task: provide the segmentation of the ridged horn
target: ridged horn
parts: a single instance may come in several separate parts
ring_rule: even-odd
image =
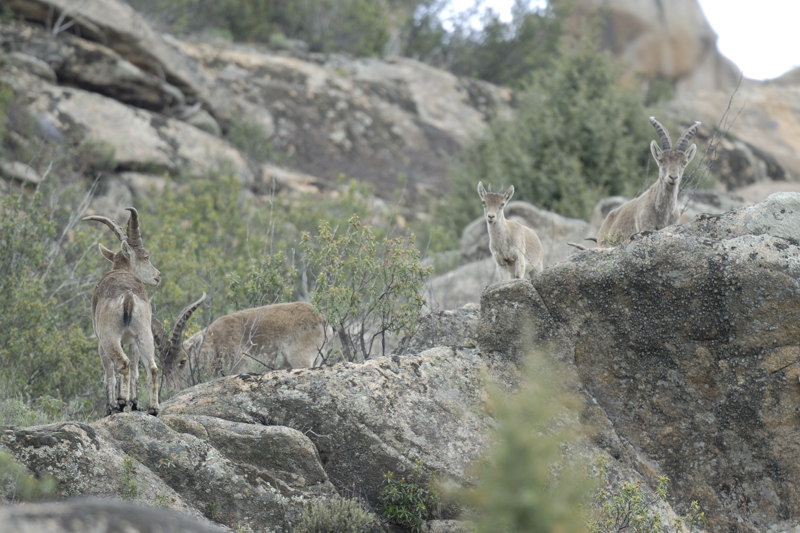
[[[203,292],[202,296],[196,301],[188,305],[181,311],[174,327],[170,342],[169,348],[170,352],[177,351],[181,344],[183,331],[188,320],[194,312],[206,298],[206,292]]]
[[[134,207],[129,207],[125,209],[130,211],[130,217],[127,226],[127,236],[129,244],[134,248],[143,248],[143,244],[139,225],[138,212]]]
[[[672,150],[672,143],[669,134],[665,128],[652,116],[650,116],[649,120],[658,133],[661,140],[661,145],[662,149],[667,150]]]
[[[91,215],[82,218],[83,221],[95,221],[100,222],[108,226],[114,233],[121,242],[127,239],[127,237],[125,233],[116,221],[104,216],[95,215]]]
[[[691,140],[695,135],[699,126],[701,125],[701,121],[694,121],[681,135],[678,140],[676,150],[683,152],[685,152],[688,147]]]

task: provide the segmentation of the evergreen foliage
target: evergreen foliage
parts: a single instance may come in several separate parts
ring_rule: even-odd
[[[568,381],[565,376],[557,373],[544,354],[534,352],[527,359],[524,378],[513,395],[494,387],[490,395],[494,416],[498,421],[493,444],[486,457],[477,467],[477,486],[466,493],[469,506],[473,511],[477,532],[519,532],[544,531],[578,532],[586,530],[584,511],[589,501],[591,486],[586,467],[575,451],[569,451],[569,445],[580,436],[580,426],[577,420],[580,406],[576,398],[561,389]]]
[[[649,143],[652,136],[640,95],[636,91],[620,86],[620,72],[611,58],[585,44],[562,55],[553,67],[541,72],[521,95],[512,117],[498,117],[491,125],[488,133],[465,151],[461,160],[453,166],[451,174],[451,197],[447,201],[447,214],[439,217],[452,225],[453,232],[458,232],[481,213],[474,187],[480,179],[497,187],[513,184],[517,191],[515,197],[566,216],[588,219],[596,202],[603,197],[611,195],[634,195],[646,184],[649,159]]]
[[[401,527],[405,531],[416,533],[422,530],[425,521],[431,518],[433,508],[435,504],[431,487],[434,475],[425,470],[420,464],[416,464],[409,476],[400,476],[392,472],[387,472],[384,476],[384,483],[379,496],[382,516],[390,523]]]

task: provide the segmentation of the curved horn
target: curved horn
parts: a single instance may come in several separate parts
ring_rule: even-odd
[[[131,212],[127,227],[127,235],[129,244],[134,248],[143,248],[143,244],[139,226],[138,211],[133,207],[129,207],[125,209]]]
[[[96,215],[92,215],[81,218],[84,221],[97,221],[103,223],[109,227],[113,231],[120,241],[123,241],[127,239],[126,234],[118,224],[117,222],[107,217]]]
[[[650,116],[649,120],[658,133],[661,140],[661,145],[662,149],[667,150],[672,150],[672,143],[669,134],[665,128],[652,116]]]
[[[681,135],[678,140],[676,150],[683,152],[688,148],[689,143],[696,133],[699,126],[701,125],[701,121],[694,121]]]
[[[196,301],[186,306],[180,313],[173,330],[172,337],[171,335],[169,350],[175,350],[180,346],[183,332],[186,323],[193,313],[206,298],[206,292],[203,292],[202,296]]]

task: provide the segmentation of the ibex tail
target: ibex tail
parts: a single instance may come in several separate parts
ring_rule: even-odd
[[[132,320],[134,303],[134,297],[132,291],[127,291],[123,298],[123,323],[125,326],[129,326]]]

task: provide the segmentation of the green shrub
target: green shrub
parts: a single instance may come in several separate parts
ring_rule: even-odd
[[[3,369],[3,395],[6,399],[21,398],[30,403],[40,398],[54,398],[68,404],[76,397],[90,396],[99,391],[99,376],[95,342],[89,339],[92,330],[89,303],[92,287],[100,277],[86,277],[81,270],[89,264],[96,270],[101,260],[100,256],[67,250],[74,244],[85,250],[90,246],[91,238],[88,232],[76,227],[74,218],[64,221],[63,205],[54,206],[51,195],[42,190],[34,194],[21,194],[0,198],[0,268],[4,274],[0,280],[0,365]],[[69,197],[64,190],[58,190],[66,201]],[[68,234],[73,242],[68,245],[64,242]]]
[[[381,513],[384,518],[390,522],[414,533],[421,531],[425,521],[431,518],[434,503],[431,490],[432,474],[424,470],[418,463],[409,477],[399,476],[392,472],[384,474],[384,483],[379,495]]]
[[[308,506],[300,520],[293,530],[294,533],[373,533],[380,530],[380,520],[361,503],[355,500],[338,497],[329,500],[313,502]]]
[[[301,247],[310,270],[316,276],[312,296],[313,306],[325,316],[341,343],[343,357],[348,361],[363,360],[371,357],[376,342],[380,344],[381,354],[385,353],[391,335],[411,334],[418,325],[420,311],[424,302],[421,295],[424,280],[430,270],[419,265],[420,254],[414,245],[413,235],[408,238],[379,238],[374,228],[363,223],[357,215],[353,215],[344,228],[332,228],[330,222],[322,220],[317,235],[303,234]]]
[[[592,504],[592,518],[587,522],[589,533],[620,533],[630,531],[637,533],[661,533],[665,531],[684,531],[686,526],[702,526],[705,522],[705,516],[697,501],[692,501],[686,514],[677,518],[673,524],[664,524],[660,515],[654,511],[659,502],[667,502],[669,478],[661,475],[657,481],[655,496],[648,496],[638,482],[623,482],[614,488],[609,481],[606,463],[600,462],[598,474],[602,484],[596,491]]]
[[[563,54],[551,67],[540,71],[527,89],[521,93],[512,118],[499,118],[493,121],[487,134],[464,152],[462,159],[450,169],[450,194],[442,213],[436,218],[450,223],[451,235],[458,235],[465,226],[480,215],[480,205],[475,190],[478,180],[496,187],[514,184],[516,191],[515,198],[567,216],[588,219],[597,201],[606,195],[633,195],[648,181],[649,145],[652,134],[639,94],[635,90],[622,87],[619,81],[620,72],[610,57],[584,46]]]

